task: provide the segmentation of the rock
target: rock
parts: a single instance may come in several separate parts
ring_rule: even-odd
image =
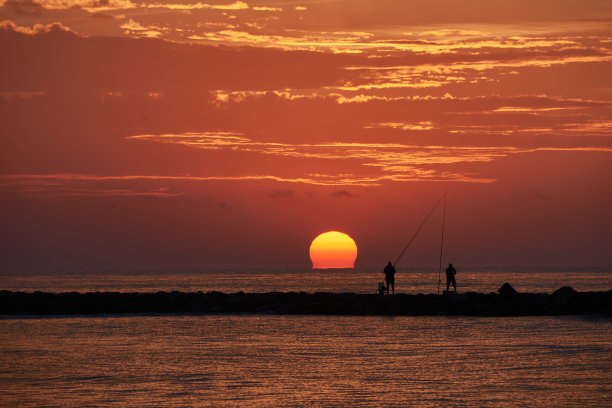
[[[565,286],[560,288],[553,292],[553,295],[558,296],[572,296],[578,293],[578,292],[573,289],[573,288],[569,286]]]
[[[506,282],[498,289],[498,293],[503,295],[510,294],[517,294],[518,292],[507,282]]]
[[[169,292],[147,293],[127,293],[109,292],[87,293],[32,293],[0,291],[0,315],[45,315],[163,313],[254,313],[340,315],[432,315],[497,316],[534,316],[538,315],[591,314],[612,315],[612,291],[602,292],[577,292],[568,286],[549,294],[517,293],[508,282],[498,290],[501,296],[495,293],[487,294],[471,292],[453,296],[398,294],[391,296],[379,296],[375,294],[331,293],[245,293],[225,294],[220,292],[196,293]]]

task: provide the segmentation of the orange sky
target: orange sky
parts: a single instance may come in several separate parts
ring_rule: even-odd
[[[437,0],[428,2],[347,0],[259,1],[0,0],[0,144],[1,269],[15,270],[212,267],[310,267],[308,248],[315,235],[332,229],[349,233],[359,246],[356,267],[379,266],[396,257],[428,211],[448,186],[446,261],[459,265],[612,265],[612,2],[606,0],[476,1]],[[436,266],[441,215],[437,212],[402,262],[408,265]]]

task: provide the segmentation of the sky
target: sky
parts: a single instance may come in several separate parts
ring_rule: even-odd
[[[443,261],[461,266],[610,266],[612,261],[612,4],[607,0],[409,0],[198,1],[80,0],[0,0],[0,271],[111,270],[186,268],[310,268],[309,245],[319,233],[335,230],[351,235],[359,248],[355,267],[381,267],[396,258],[436,202],[447,192]],[[403,258],[401,266],[438,266],[443,213],[439,206]]]

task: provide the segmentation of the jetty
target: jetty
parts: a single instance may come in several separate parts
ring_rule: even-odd
[[[272,292],[268,293],[175,292],[129,293],[115,292],[61,293],[0,291],[0,315],[6,316],[81,315],[136,314],[265,314],[288,315],[373,315],[396,316],[533,316],[556,315],[582,315],[591,314],[612,316],[612,290],[597,292],[578,292],[569,287],[563,287],[551,293],[518,293],[508,283],[495,292],[490,293],[436,294],[404,294],[386,295],[343,293]]]

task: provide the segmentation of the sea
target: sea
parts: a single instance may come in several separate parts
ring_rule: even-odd
[[[204,292],[215,291],[230,293],[242,291],[246,293],[289,292],[375,293],[384,278],[382,268],[331,269],[322,270],[302,269],[210,269],[110,271],[71,271],[4,273],[0,272],[0,290],[58,292],[88,292],[105,291],[128,292],[150,292],[165,291]],[[570,286],[579,291],[596,291],[612,289],[612,267],[584,268],[537,267],[491,268],[484,267],[458,268],[456,278],[458,292],[494,292],[507,281],[519,292],[549,293],[563,286]],[[395,283],[397,293],[437,293],[440,279],[440,290],[445,289],[445,273],[428,267],[397,268]]]
[[[337,316],[279,316],[263,314],[184,315],[135,314],[83,316],[0,316],[0,406],[33,407],[194,407],[400,407],[612,407],[612,318],[606,316],[478,317],[421,316],[417,317]],[[0,273],[0,289],[17,291],[78,292],[105,291],[132,292],[173,291],[267,292],[280,291],[374,293],[383,276],[380,268],[347,270],[191,270],[111,272]],[[493,292],[507,281],[520,292],[549,293],[564,285],[580,291],[612,290],[612,268],[457,268],[458,292]],[[396,277],[397,293],[438,293],[438,271],[426,268],[400,268]]]

